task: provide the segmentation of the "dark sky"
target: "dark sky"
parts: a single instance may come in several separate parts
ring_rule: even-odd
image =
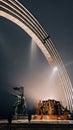
[[[50,73],[50,67],[42,53],[35,43],[34,42],[33,49],[35,50],[32,50],[32,46],[31,39],[23,30],[13,23],[6,19],[2,17],[0,17],[0,114],[4,114],[8,112],[8,110],[14,102],[15,97],[14,99],[11,95],[14,86],[19,86],[24,85],[25,89],[25,95],[32,99],[36,96],[37,99],[42,98],[47,89],[46,89],[44,93],[45,86],[49,86],[48,81]],[[60,55],[66,67],[68,73],[70,77],[73,86],[73,0],[45,0],[20,0],[21,3],[34,15],[46,31],[50,35],[52,40]],[[42,94],[40,98],[40,96],[41,88],[43,86]],[[37,93],[39,93],[39,96],[37,96]],[[32,98],[31,94],[32,95],[34,96]]]
[[[68,73],[71,79],[73,85],[73,78],[72,80],[73,74],[73,70],[72,72],[73,64],[73,0],[45,0],[47,1],[43,0],[44,1],[40,0],[18,0],[37,18],[37,19],[43,27],[48,34],[50,34],[51,38],[54,43],[54,44],[58,51],[63,61],[67,68]]]

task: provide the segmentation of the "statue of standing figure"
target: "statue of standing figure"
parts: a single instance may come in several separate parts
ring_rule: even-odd
[[[14,95],[13,93],[13,95],[17,97],[17,100],[14,105],[14,114],[17,118],[18,115],[21,115],[22,116],[27,114],[26,107],[26,103],[24,95],[24,87],[22,86],[20,87],[14,87],[13,89],[18,92],[18,95]]]

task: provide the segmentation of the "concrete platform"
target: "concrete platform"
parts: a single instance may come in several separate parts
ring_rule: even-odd
[[[46,120],[48,121],[44,120],[38,120],[34,121],[36,120],[31,120],[30,124],[28,121],[29,120],[13,120],[11,126],[11,130],[73,130],[73,120],[62,120],[64,121],[60,120],[56,121],[57,120]],[[10,130],[10,126],[8,124],[7,120],[0,120],[0,130]]]
[[[40,124],[42,123],[43,124],[73,124],[73,120],[31,120],[31,122],[29,123],[34,124],[38,124],[36,123]],[[26,119],[27,120],[21,119],[17,119],[19,120],[12,120],[12,124],[18,124],[20,123],[23,124],[21,123],[28,124],[28,120]],[[9,122],[6,120],[0,120],[0,124],[7,124]]]

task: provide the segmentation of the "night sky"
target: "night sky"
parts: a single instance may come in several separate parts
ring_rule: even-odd
[[[15,86],[24,86],[24,91],[26,99],[28,98],[29,99],[30,97],[30,103],[32,99],[38,100],[44,96],[45,99],[49,98],[45,96],[47,92],[49,84],[49,79],[51,71],[50,67],[48,63],[40,50],[36,45],[34,42],[32,47],[32,39],[19,27],[10,21],[2,17],[0,17],[0,115],[4,115],[8,113],[8,112],[11,108],[12,104],[15,102],[16,98],[15,98],[10,94],[14,92],[12,88]],[[40,23],[48,34],[50,35],[52,40],[60,55],[65,65],[70,78],[73,86],[73,0],[23,0],[19,0],[36,18]],[[42,96],[41,93],[41,89],[42,91]],[[57,92],[58,91],[54,92],[57,93]]]

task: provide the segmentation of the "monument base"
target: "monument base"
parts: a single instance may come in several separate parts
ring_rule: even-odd
[[[69,120],[69,117],[66,115],[34,115],[33,118],[35,120]]]
[[[13,118],[14,120],[23,119],[28,119],[28,115],[14,115]]]

